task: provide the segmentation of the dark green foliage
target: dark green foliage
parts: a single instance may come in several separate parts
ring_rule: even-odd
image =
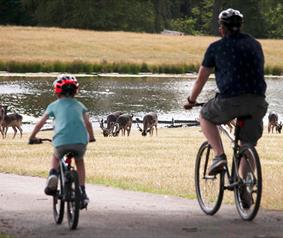
[[[283,4],[282,0],[144,0],[142,1],[134,0],[50,0],[46,1],[40,0],[0,0],[0,24],[25,25],[52,26],[72,28],[90,29],[108,31],[160,32],[164,29],[176,30],[189,34],[218,35],[218,25],[217,20],[219,12],[224,9],[232,7],[239,10],[244,14],[245,22],[243,28],[245,32],[249,33],[258,38],[283,38]]]

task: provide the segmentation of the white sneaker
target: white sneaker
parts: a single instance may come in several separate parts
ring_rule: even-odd
[[[53,175],[49,175],[48,179],[47,177],[47,182],[45,190],[45,194],[48,195],[55,195],[57,191],[58,181],[58,177],[56,175],[52,174]]]

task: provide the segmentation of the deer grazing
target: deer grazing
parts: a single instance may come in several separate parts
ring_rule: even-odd
[[[4,138],[4,134],[2,126],[2,123],[4,119],[6,110],[4,106],[0,105],[0,133],[1,133],[3,138]]]
[[[118,117],[114,126],[113,136],[118,136],[120,131],[121,131],[124,137],[127,130],[127,136],[129,136],[131,131],[132,123],[133,114],[129,115],[130,114],[123,114]]]
[[[2,114],[4,111],[4,115],[1,116],[0,121],[1,124],[0,125],[1,129],[0,129],[3,139],[6,137],[7,133],[9,127],[12,127],[14,131],[13,139],[14,139],[17,133],[17,128],[20,132],[20,137],[22,137],[22,127],[21,129],[22,121],[23,117],[17,113],[7,114],[7,106],[1,106],[1,110],[0,108]]]
[[[100,127],[102,130],[103,135],[104,137],[113,136],[113,132],[115,125],[116,122],[118,117],[123,114],[123,113],[119,111],[115,111],[117,112],[114,112],[107,116],[106,123],[107,125],[105,129],[104,124],[103,118],[100,123]]]
[[[276,130],[276,132],[281,133],[282,126],[282,122],[278,123],[278,114],[274,112],[270,112],[268,116],[268,133],[273,133],[274,127]]]
[[[156,113],[152,112],[149,113],[147,113],[143,118],[143,129],[140,127],[138,123],[137,124],[138,127],[140,132],[142,132],[142,136],[146,136],[148,132],[152,137],[154,128],[155,126],[156,136],[157,134],[157,129],[158,117]],[[138,119],[137,120],[138,122]]]

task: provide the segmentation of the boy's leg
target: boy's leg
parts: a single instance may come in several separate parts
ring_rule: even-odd
[[[84,186],[85,184],[85,169],[84,160],[82,159],[77,159],[75,160],[77,171],[78,173],[80,186]]]
[[[75,161],[78,174],[79,178],[79,180],[81,191],[81,209],[86,208],[89,202],[89,199],[86,193],[85,186],[85,167],[84,160],[82,159],[76,159]]]
[[[58,172],[59,162],[56,156],[54,154],[51,161],[51,168],[49,172],[49,175],[47,179],[47,183],[44,191],[46,195],[52,195],[56,194],[57,190],[58,182]]]

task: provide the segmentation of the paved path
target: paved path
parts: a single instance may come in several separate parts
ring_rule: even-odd
[[[52,199],[43,194],[43,190],[45,183],[45,179],[34,177],[27,177],[8,174],[0,174],[0,233],[8,233],[16,237],[35,238],[75,237],[120,238],[179,238],[183,237],[232,238],[240,237],[259,238],[283,238],[283,212],[260,211],[256,219],[252,222],[245,222],[240,219],[234,206],[223,206],[219,212],[213,217],[204,215],[195,201],[169,196],[156,195],[145,193],[126,191],[103,186],[87,185],[87,189],[91,202],[87,211],[82,211],[81,214],[78,229],[70,232],[65,219],[62,225],[55,225],[53,222],[53,217],[51,208],[52,204]]]

